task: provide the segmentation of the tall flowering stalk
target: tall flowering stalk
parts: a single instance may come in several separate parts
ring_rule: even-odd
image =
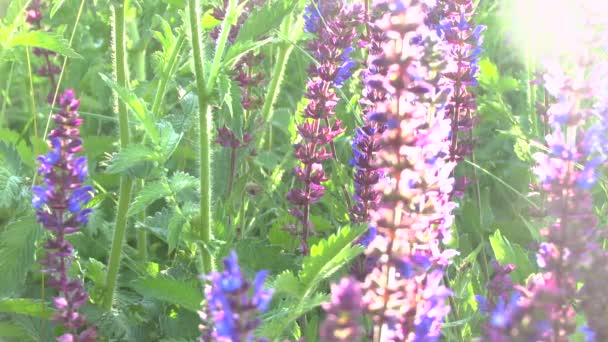
[[[224,271],[220,273],[214,271],[204,278],[210,282],[205,291],[207,302],[207,308],[199,314],[204,323],[200,326],[202,333],[201,342],[205,342],[213,340],[219,342],[239,342],[268,341],[262,338],[254,339],[254,331],[259,325],[261,321],[257,314],[266,311],[272,298],[272,290],[266,290],[263,286],[268,271],[261,271],[257,273],[253,284],[246,280],[239,267],[236,253],[232,251],[224,261]],[[252,291],[251,296],[248,294]]]
[[[594,79],[584,79],[586,63],[578,66],[576,77],[567,77],[558,65],[548,65],[549,71],[545,77],[545,85],[549,93],[558,100],[548,108],[548,118],[553,131],[545,138],[549,151],[535,154],[537,165],[534,170],[547,197],[547,213],[555,218],[555,222],[540,232],[546,239],[540,246],[537,256],[538,265],[543,269],[543,273],[537,276],[525,287],[518,287],[518,292],[508,304],[498,306],[492,314],[489,334],[496,341],[510,341],[516,339],[551,341],[568,341],[576,326],[573,302],[577,296],[577,283],[596,274],[597,270],[591,268],[594,263],[594,257],[603,253],[598,243],[597,220],[593,212],[591,188],[598,180],[597,168],[606,161],[606,108],[602,99],[593,107],[589,106],[594,96]],[[590,129],[584,132],[583,125],[588,120],[596,120],[600,120]],[[583,294],[597,288],[593,281],[585,285]],[[597,326],[595,317],[589,317],[592,325]],[[594,310],[584,301],[583,308]],[[596,80],[602,78],[595,72]],[[583,165],[582,170],[576,165]]]
[[[461,136],[463,132],[472,130],[475,119],[476,103],[470,88],[477,85],[476,75],[478,68],[478,58],[481,52],[482,34],[485,28],[481,25],[473,26],[473,20],[475,9],[474,0],[439,0],[437,5],[434,9],[430,20],[436,26],[437,32],[447,44],[447,49],[445,57],[447,65],[442,75],[441,86],[452,90],[449,101],[446,105],[445,109],[451,121],[451,131],[449,155],[451,161],[458,162],[471,153],[473,147],[473,143],[470,138]]]
[[[48,134],[47,140],[51,151],[39,158],[39,173],[43,180],[42,185],[33,187],[33,204],[39,221],[52,235],[47,241],[44,246],[47,251],[45,258],[41,263],[44,267],[43,272],[49,274],[48,284],[59,292],[53,301],[57,311],[52,320],[64,326],[65,333],[57,338],[58,342],[97,341],[96,329],[92,326],[87,328],[86,317],[77,311],[89,300],[87,294],[80,279],[70,279],[68,272],[74,255],[73,246],[66,240],[66,236],[78,232],[81,226],[86,225],[91,209],[84,208],[93,196],[93,188],[83,184],[87,176],[87,158],[76,155],[82,151],[82,142],[78,128],[82,122],[78,114],[79,102],[73,90],[66,90],[59,99],[58,103],[61,110],[52,116],[57,127]]]
[[[375,22],[388,38],[381,46],[382,54],[371,56],[370,66],[387,68],[386,76],[380,73],[366,78],[366,84],[383,88],[387,96],[373,104],[367,115],[368,119],[386,126],[386,131],[379,141],[382,147],[377,153],[376,162],[385,175],[374,188],[382,193],[383,199],[376,209],[370,211],[371,225],[377,228],[378,235],[369,246],[365,254],[376,264],[363,283],[365,308],[374,320],[373,341],[438,341],[441,323],[450,309],[444,302],[451,292],[441,284],[443,268],[449,261],[449,253],[441,252],[439,246],[440,240],[447,236],[452,214],[453,203],[449,201],[453,180],[450,175],[455,164],[447,161],[449,145],[450,122],[441,111],[434,110],[435,86],[427,82],[429,67],[421,61],[425,54],[423,41],[432,33],[425,24],[427,8],[423,2],[414,0],[400,1],[379,1],[374,5],[385,14]]]
[[[386,66],[369,64],[363,73],[364,83],[365,84],[362,102],[364,125],[356,130],[352,144],[353,148],[353,157],[351,163],[356,167],[353,175],[355,192],[353,198],[355,203],[351,209],[352,220],[357,223],[369,222],[369,211],[376,208],[381,198],[381,193],[374,188],[382,176],[381,172],[374,162],[374,156],[381,149],[380,138],[386,129],[386,125],[377,121],[370,119],[370,113],[375,102],[383,102],[386,98],[386,92],[382,83],[372,79],[378,76],[386,76],[387,70]],[[369,54],[378,58],[383,54],[382,43],[386,40],[384,32],[370,19],[367,23],[367,39],[366,46]]]
[[[49,103],[53,103],[53,96],[55,96],[55,92],[57,87],[57,83],[55,79],[56,75],[60,74],[61,68],[52,61],[51,57],[55,56],[57,54],[52,51],[40,48],[34,48],[33,53],[37,56],[43,58],[45,63],[38,68],[37,73],[39,76],[48,77],[51,84],[51,89],[47,99]],[[27,23],[31,25],[33,30],[43,30],[42,22],[43,16],[41,10],[47,5],[41,0],[32,0],[27,8],[26,17]]]
[[[297,127],[303,142],[294,145],[296,158],[301,162],[294,169],[294,173],[303,186],[302,188],[294,188],[287,193],[287,198],[295,207],[289,212],[302,224],[302,231],[297,234],[301,236],[302,251],[308,254],[308,232],[313,228],[310,219],[310,205],[319,201],[324,194],[324,187],[321,183],[327,180],[321,162],[334,156],[333,139],[343,132],[340,120],[331,120],[335,114],[334,109],[338,101],[335,89],[341,86],[350,76],[355,63],[350,56],[357,28],[362,22],[363,11],[361,5],[353,5],[340,1],[330,0],[328,1],[314,2],[306,8],[305,30],[316,36],[308,45],[308,50],[318,63],[309,70],[310,75],[305,96],[309,101],[303,113],[304,120]],[[332,151],[327,150],[328,145]]]

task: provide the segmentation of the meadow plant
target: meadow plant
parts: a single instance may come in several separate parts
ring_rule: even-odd
[[[304,188],[292,188],[286,197],[295,207],[289,211],[302,226],[301,231],[295,232],[300,238],[303,253],[308,254],[308,237],[313,228],[310,218],[310,205],[319,201],[324,194],[325,189],[322,183],[327,180],[322,162],[334,156],[333,138],[344,132],[340,121],[333,119],[335,113],[334,109],[338,101],[336,91],[351,75],[356,62],[350,57],[357,31],[363,19],[363,7],[358,4],[349,4],[339,1],[314,2],[306,8],[305,30],[315,36],[307,46],[309,53],[316,59],[316,65],[310,66],[306,94],[308,101],[303,113],[304,119],[297,128],[302,141],[294,145],[294,154],[301,164],[294,168],[293,172]],[[326,150],[331,146],[331,151]]]
[[[377,228],[379,234],[369,245],[365,255],[375,260],[375,265],[363,283],[366,310],[374,319],[373,341],[410,341],[437,340],[442,322],[449,309],[445,302],[450,292],[442,283],[443,267],[448,261],[439,248],[439,241],[447,227],[439,228],[451,214],[452,205],[445,196],[451,191],[453,181],[450,176],[453,164],[446,160],[448,149],[447,138],[450,131],[449,122],[440,111],[432,112],[425,98],[434,96],[434,87],[426,81],[428,69],[421,62],[423,47],[415,42],[431,33],[425,23],[427,7],[419,1],[395,2],[387,1],[374,4],[385,13],[375,23],[388,38],[382,45],[383,54],[371,57],[370,65],[386,67],[386,74],[379,73],[368,78],[365,82],[383,87],[387,95],[375,102],[367,116],[379,126],[386,125],[386,131],[379,141],[382,147],[377,153],[377,164],[386,176],[375,187],[384,196],[377,208],[371,211],[371,225]]]
[[[210,282],[205,291],[207,303],[205,310],[200,312],[201,319],[206,323],[200,326],[202,333],[201,342],[213,340],[220,342],[245,341],[268,341],[262,338],[254,339],[254,332],[261,321],[258,314],[267,310],[269,304],[273,294],[272,290],[267,290],[263,287],[267,272],[262,270],[256,274],[255,279],[252,284],[246,280],[239,267],[236,253],[232,250],[230,254],[224,261],[224,270],[220,273],[215,271],[203,278]]]
[[[545,77],[545,87],[557,101],[548,108],[548,118],[553,132],[545,137],[549,151],[534,154],[537,164],[534,170],[547,197],[547,213],[555,219],[554,223],[540,231],[546,241],[541,243],[537,255],[537,264],[544,272],[534,276],[526,287],[516,286],[517,292],[507,304],[503,300],[492,313],[489,336],[495,341],[509,341],[513,339],[552,341],[569,341],[576,329],[574,300],[578,295],[577,283],[597,271],[591,267],[594,263],[594,258],[603,256],[599,242],[598,221],[593,212],[591,188],[596,184],[598,167],[606,162],[605,108],[600,97],[594,106],[588,105],[600,94],[594,93],[598,86],[594,81],[600,79],[605,74],[594,70],[596,74],[589,79],[585,77],[586,61],[580,60],[573,77],[568,77],[558,64],[547,64],[548,71]],[[589,129],[584,131],[584,124],[589,119],[598,121]],[[602,329],[603,324],[598,324],[593,316],[589,316],[593,326]],[[597,287],[590,281],[583,293]],[[594,307],[585,299],[586,308]]]
[[[47,137],[50,152],[38,158],[39,164],[39,173],[43,181],[42,185],[34,186],[32,190],[34,194],[32,201],[39,222],[52,234],[44,245],[46,252],[45,258],[41,262],[43,266],[43,272],[49,275],[47,283],[59,293],[53,300],[56,310],[53,320],[63,326],[65,333],[57,338],[58,342],[97,341],[96,328],[87,325],[86,317],[78,310],[88,302],[88,296],[81,280],[72,278],[69,274],[75,250],[66,237],[79,231],[81,227],[87,224],[91,209],[85,207],[93,197],[93,187],[84,184],[87,177],[88,166],[86,157],[77,155],[82,152],[82,142],[78,128],[82,123],[78,110],[80,103],[72,89],[63,92],[58,102],[60,110],[52,116],[56,126]]]

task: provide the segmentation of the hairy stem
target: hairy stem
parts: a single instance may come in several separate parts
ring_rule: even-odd
[[[128,220],[127,214],[130,202],[132,187],[132,180],[126,175],[122,175],[121,178],[115,227],[108,265],[108,269],[102,306],[107,310],[111,309],[120,266],[121,255],[125,238]],[[128,86],[126,65],[125,24],[125,10],[129,0],[123,0],[122,4],[117,7],[112,7],[114,19],[114,34],[115,75],[117,84],[125,88]],[[125,103],[118,101],[118,114],[120,146],[122,150],[127,147],[129,143],[129,125],[127,107]]]
[[[199,25],[200,19],[200,0],[188,0],[189,12],[189,17],[191,33],[191,41],[194,61],[196,81],[198,93],[199,115],[199,131],[200,139],[199,143],[200,183],[200,210],[199,235],[204,244],[208,244],[210,240],[211,208],[211,176],[210,153],[211,135],[210,129],[211,121],[207,91],[204,79],[204,65],[202,57],[201,36],[201,30]],[[203,273],[208,273],[212,268],[211,255],[206,247],[201,251],[203,262]]]

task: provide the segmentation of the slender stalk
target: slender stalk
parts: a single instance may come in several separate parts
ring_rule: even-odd
[[[166,92],[168,82],[170,78],[173,74],[177,64],[176,62],[185,40],[186,36],[185,34],[181,33],[174,46],[168,62],[167,63],[160,78],[158,87],[154,99],[152,107],[152,114],[154,118],[158,118],[161,104]]]
[[[272,71],[272,78],[268,87],[268,91],[264,100],[264,105],[262,108],[262,116],[268,125],[268,143],[269,141],[268,148],[272,149],[272,118],[274,115],[274,106],[281,90],[281,84],[283,81],[283,76],[287,67],[287,62],[295,45],[291,43],[299,33],[304,21],[302,15],[293,27],[291,24],[291,15],[285,19],[285,30],[291,32],[289,36],[289,41],[283,43],[278,45],[277,59],[274,64],[274,67]],[[260,141],[261,146],[263,146],[266,132],[264,129]]]
[[[9,125],[9,124],[8,120],[6,116],[6,108],[10,94],[10,90],[12,82],[12,77],[15,63],[11,63],[11,65],[7,79],[4,100],[3,98],[2,106],[0,112],[0,127],[4,127],[2,126],[6,124],[7,129]]]
[[[37,117],[36,102],[34,93],[33,82],[33,76],[32,71],[30,54],[29,49],[26,49],[26,61],[28,66],[29,94],[30,103],[32,119],[33,123],[34,135],[37,139],[38,137]],[[37,155],[39,154],[37,150],[37,145],[34,145],[34,154]]]
[[[136,43],[135,49],[132,49],[131,53],[133,61],[135,79],[140,82],[146,81],[146,47],[147,43],[142,40],[138,30],[137,20],[134,19],[128,22],[128,32]],[[136,236],[138,256],[140,261],[147,262],[148,256],[148,252],[147,248],[148,242],[148,235],[146,230],[142,228],[137,230]],[[138,191],[144,190],[145,185],[145,180],[141,179],[137,185]],[[143,210],[139,216],[142,223],[146,217],[146,210]],[[145,136],[143,139],[143,144],[146,144],[147,140]]]
[[[199,143],[200,183],[200,237],[203,243],[208,244],[210,240],[211,208],[211,175],[210,154],[211,134],[210,130],[211,120],[209,108],[209,101],[204,80],[204,65],[202,57],[201,36],[201,30],[199,25],[200,19],[200,0],[188,0],[189,12],[189,17],[191,33],[191,41],[194,61],[196,81],[198,92],[199,114],[199,131],[200,139]],[[212,263],[211,256],[206,246],[202,251],[203,273],[208,273],[212,268]]]
[[[105,291],[102,306],[107,310],[111,309],[119,271],[121,255],[125,238],[128,220],[127,214],[132,190],[132,180],[126,175],[121,176],[115,229],[108,264],[108,271],[105,286]],[[117,7],[112,7],[114,18],[114,42],[115,68],[116,80],[119,85],[123,87],[128,87],[126,64],[125,25],[125,11],[129,0],[123,0],[122,4]],[[125,148],[129,145],[129,125],[127,107],[125,103],[117,100],[118,104],[119,132],[121,150]]]

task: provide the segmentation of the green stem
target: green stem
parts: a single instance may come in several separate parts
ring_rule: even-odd
[[[5,123],[8,129],[9,125],[8,119],[6,115],[6,108],[10,94],[10,90],[12,82],[12,78],[14,66],[15,63],[11,63],[11,65],[7,79],[6,86],[6,88],[4,92],[4,97],[1,110],[0,111],[0,127],[4,127]]]
[[[262,110],[262,116],[268,125],[269,143],[269,149],[272,147],[272,121],[274,113],[273,109],[281,89],[280,85],[281,85],[284,75],[289,57],[293,50],[294,46],[291,42],[299,32],[298,29],[303,25],[303,20],[299,18],[294,28],[291,27],[291,15],[285,19],[284,26],[288,32],[291,30],[291,34],[289,36],[289,41],[283,43],[279,45],[279,49],[272,73],[272,78],[264,102]],[[261,136],[260,143],[264,144],[264,135]],[[263,129],[262,134],[267,133]]]
[[[163,72],[160,77],[159,84],[154,100],[152,108],[152,115],[154,118],[158,118],[160,107],[164,98],[169,80],[173,74],[177,66],[176,62],[186,37],[182,32],[174,45],[172,52]]]
[[[120,267],[120,261],[127,228],[128,219],[127,214],[130,202],[132,187],[132,180],[126,175],[121,176],[115,229],[108,264],[108,269],[102,306],[109,311],[112,307],[114,294]],[[127,66],[125,46],[125,10],[127,6],[128,0],[123,0],[122,6],[112,7],[114,18],[114,39],[115,71],[117,84],[125,88],[128,86],[126,64]],[[116,100],[118,104],[119,130],[120,144],[121,149],[127,148],[129,142],[129,125],[127,108],[126,104],[121,101]]]
[[[194,61],[196,81],[198,92],[199,116],[199,131],[200,139],[199,143],[200,175],[200,213],[199,232],[202,242],[207,245],[210,241],[211,201],[211,176],[210,153],[211,134],[210,130],[211,120],[209,108],[209,101],[204,80],[204,66],[202,54],[200,22],[200,0],[189,0],[189,17],[191,33],[191,41]],[[203,264],[203,273],[208,273],[212,268],[211,256],[207,247],[201,249]]]
[[[131,51],[133,59],[135,79],[136,79],[140,82],[146,82],[146,47],[147,43],[142,40],[138,30],[137,20],[134,19],[128,22],[128,31],[135,43],[135,48]],[[148,258],[148,252],[147,248],[148,242],[148,235],[146,230],[142,228],[137,230],[136,238],[138,255],[139,260],[145,263]],[[144,190],[145,185],[145,180],[141,179],[137,185],[138,191]],[[144,209],[141,213],[140,218],[142,223],[146,217],[146,212]],[[145,145],[147,140],[145,136],[142,143]]]

